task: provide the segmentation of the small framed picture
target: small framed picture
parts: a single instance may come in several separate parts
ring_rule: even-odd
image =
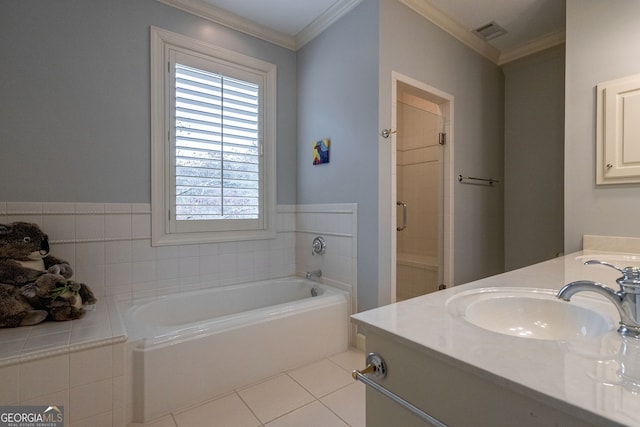
[[[313,143],[313,165],[318,165],[322,164],[329,163],[330,159],[329,155],[330,151],[330,139],[323,139]]]

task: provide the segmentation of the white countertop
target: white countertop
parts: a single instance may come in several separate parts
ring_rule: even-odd
[[[632,368],[640,369],[640,340],[624,338],[615,331],[619,318],[615,307],[609,301],[606,315],[612,319],[612,330],[597,338],[584,338],[568,341],[541,340],[509,336],[482,329],[447,311],[446,306],[448,300],[457,294],[474,289],[489,287],[508,287],[541,288],[558,290],[567,283],[577,280],[591,280],[600,282],[617,290],[616,280],[621,273],[603,266],[586,266],[581,263],[588,259],[598,259],[622,266],[640,266],[640,257],[607,252],[583,251],[535,265],[353,315],[353,320],[366,332],[369,327],[398,339],[415,348],[435,352],[451,361],[491,375],[495,380],[508,379],[505,383],[517,385],[554,405],[560,401],[624,425],[640,426],[640,395],[622,382],[619,372],[624,362],[627,372]],[[593,292],[585,292],[575,295],[581,297],[607,300]]]

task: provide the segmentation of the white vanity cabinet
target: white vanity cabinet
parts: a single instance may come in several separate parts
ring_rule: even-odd
[[[408,427],[429,425],[393,399],[398,396],[432,417],[449,427],[629,426],[640,427],[640,369],[636,369],[640,348],[635,339],[629,340],[616,332],[619,317],[615,307],[600,295],[577,296],[566,304],[587,304],[594,309],[607,325],[604,331],[599,330],[590,322],[597,318],[587,314],[588,324],[584,324],[594,335],[541,338],[523,326],[524,335],[500,333],[464,318],[459,303],[472,295],[480,296],[475,301],[496,299],[513,304],[522,293],[551,294],[552,303],[565,304],[554,295],[567,283],[588,278],[603,283],[615,282],[618,272],[583,264],[585,259],[591,259],[592,253],[579,252],[530,266],[426,295],[354,314],[352,320],[366,337],[366,352],[377,353],[384,361],[386,375],[375,378],[383,369],[355,376],[366,384],[366,414],[368,427]],[[535,305],[519,305],[512,314],[525,310],[541,318],[533,323],[552,327],[570,318],[552,316],[553,311],[537,310]],[[508,322],[498,309],[495,319],[518,329],[519,322]],[[376,390],[380,386],[393,394],[387,396]],[[377,358],[367,357],[372,365],[376,366]],[[611,260],[618,256],[611,253],[604,259]],[[353,367],[362,372],[366,366]]]
[[[565,427],[606,426],[619,425],[559,401],[554,401],[504,379],[463,364],[384,332],[367,329],[367,352],[376,352],[386,361],[387,376],[377,382],[450,427],[492,427],[561,426]],[[373,389],[366,388],[366,427],[388,427],[392,426],[421,427],[429,425],[395,402]]]

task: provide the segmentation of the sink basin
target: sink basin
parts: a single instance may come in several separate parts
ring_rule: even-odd
[[[615,315],[615,309],[610,302],[587,297],[574,297],[571,302],[559,301],[555,296],[557,292],[552,290],[533,288],[484,288],[476,290],[468,291],[454,296],[447,301],[447,311],[480,328],[502,334],[518,337],[543,340],[569,340],[581,338],[597,338],[615,329],[617,322],[613,320]]]

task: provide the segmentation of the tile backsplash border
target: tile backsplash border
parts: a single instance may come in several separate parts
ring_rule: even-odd
[[[583,235],[583,250],[595,251],[614,252],[640,254],[640,238],[634,237],[611,236],[589,235]]]
[[[151,246],[151,205],[147,203],[0,202],[0,223],[24,221],[38,224],[48,235],[52,254],[69,262],[74,269],[74,279],[90,286],[98,298],[109,297],[118,301],[177,293],[250,281],[304,274],[307,269],[323,267],[325,282],[351,292],[355,303],[357,292],[357,204],[277,205],[277,239],[156,247]],[[329,239],[330,249],[325,256],[310,258],[308,239],[320,233]]]

